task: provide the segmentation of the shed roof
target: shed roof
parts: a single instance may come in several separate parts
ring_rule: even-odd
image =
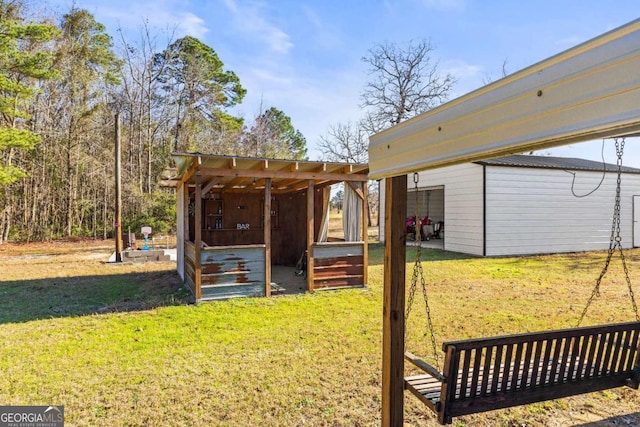
[[[273,192],[294,192],[307,188],[310,180],[318,187],[346,181],[366,182],[368,177],[369,168],[367,164],[357,164],[330,162],[289,160],[213,155],[197,153],[173,153],[172,156],[176,164],[175,168],[164,169],[162,176],[162,186],[175,187],[181,182],[191,183],[195,182],[195,177],[200,175],[203,184],[207,190],[242,191],[259,190],[264,189],[265,179],[271,178]]]
[[[474,162],[481,165],[496,166],[523,167],[567,170],[584,171],[594,171],[601,172],[604,170],[608,172],[617,172],[617,165],[578,158],[570,158],[546,156],[520,155],[511,155],[498,158]],[[640,174],[640,169],[630,167],[622,166],[622,172]]]

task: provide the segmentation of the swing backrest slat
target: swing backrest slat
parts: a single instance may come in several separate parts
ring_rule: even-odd
[[[445,355],[444,381],[441,389],[439,419],[443,423],[450,423],[452,417],[569,396],[626,385],[637,388],[640,381],[640,322],[623,323],[588,327],[447,342],[442,345]]]

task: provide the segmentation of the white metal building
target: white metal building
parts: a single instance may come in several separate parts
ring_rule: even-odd
[[[505,157],[419,172],[418,195],[419,217],[428,216],[434,221],[443,221],[445,225],[443,235],[445,250],[484,256],[493,256],[571,252],[608,249],[610,239],[616,180],[615,165],[581,159],[541,156],[514,155]],[[640,226],[634,228],[634,211],[640,217],[640,169],[623,167],[621,194],[621,230],[623,247],[640,246]],[[416,200],[413,178],[408,176],[407,215],[414,216]],[[380,237],[385,234],[381,228]],[[596,188],[592,194],[584,196]]]

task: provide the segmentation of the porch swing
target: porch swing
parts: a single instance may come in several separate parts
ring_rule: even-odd
[[[576,328],[443,342],[444,364],[442,371],[405,350],[405,358],[425,373],[404,378],[404,386],[437,415],[440,424],[450,424],[454,417],[532,403],[625,386],[638,390],[640,383],[640,318],[621,244],[620,227],[620,200],[621,168],[625,138],[616,138],[617,170],[617,184],[610,244],[604,267],[580,317]],[[601,282],[607,271],[612,257],[617,250],[620,255],[636,321],[585,327],[579,327],[593,301],[599,294]],[[405,317],[405,323],[410,314],[419,280],[425,304],[432,348],[437,367],[439,360],[421,260],[421,246],[418,244]],[[414,182],[417,190],[418,176],[416,172]]]

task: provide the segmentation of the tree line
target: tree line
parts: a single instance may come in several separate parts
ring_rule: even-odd
[[[230,114],[231,108],[241,103],[246,93],[236,73],[227,69],[215,50],[195,37],[156,33],[143,22],[137,40],[131,42],[120,28],[113,39],[89,11],[74,6],[57,17],[29,6],[25,0],[0,0],[0,244],[9,240],[49,240],[73,236],[109,238],[114,226],[114,114],[121,116],[123,231],[147,225],[162,233],[175,226],[175,194],[159,187],[161,172],[173,163],[170,152],[197,152],[213,154],[307,160],[307,140],[294,126],[290,117],[274,106],[266,108],[250,121]],[[370,68],[361,96],[361,120],[332,124],[317,143],[325,161],[367,163],[368,136],[422,113],[446,101],[456,80],[451,74],[440,72],[438,63],[430,58],[434,48],[428,39],[402,46],[389,42],[373,46],[362,59]],[[377,210],[377,183],[370,183],[370,212]]]
[[[132,43],[121,30],[114,40],[92,14],[75,6],[58,18],[30,7],[23,0],[0,0],[0,244],[9,240],[48,240],[72,236],[109,237],[114,225],[114,116],[116,112],[121,116],[122,166],[123,230],[148,225],[159,231],[167,231],[175,222],[175,195],[159,186],[161,171],[172,165],[171,152],[178,151],[302,160],[307,158],[306,140],[287,115],[275,107],[268,107],[250,122],[229,113],[230,108],[242,102],[246,92],[235,72],[226,69],[214,49],[196,38],[188,36],[177,39],[168,34],[163,44],[147,25],[142,25],[138,40]]]

